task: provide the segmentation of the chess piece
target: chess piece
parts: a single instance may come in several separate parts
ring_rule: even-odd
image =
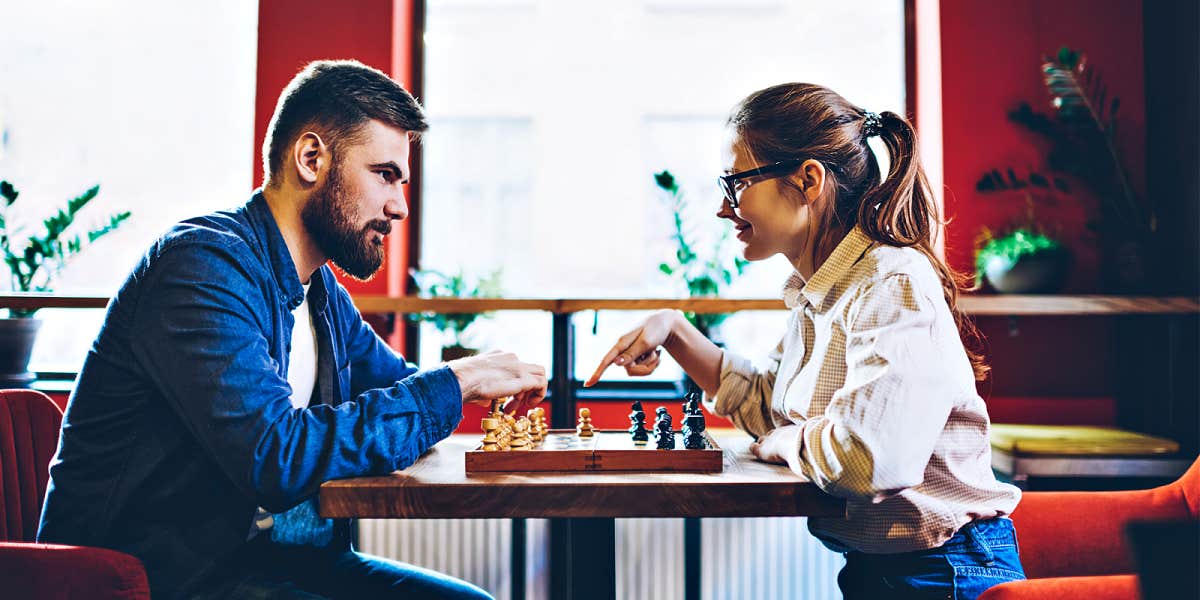
[[[688,414],[684,418],[685,424],[683,428],[684,444],[684,449],[703,449],[708,445],[703,434],[705,427],[703,414],[697,410]]]
[[[579,408],[579,418],[577,428],[577,435],[580,437],[592,437],[594,431],[591,422],[590,408]]]
[[[512,449],[511,444],[514,434],[515,419],[512,415],[500,413],[501,426],[502,436],[499,442],[501,451],[508,451]]]
[[[646,443],[649,438],[649,432],[645,427],[645,422],[646,416],[640,401],[635,401],[632,405],[632,411],[629,416],[631,426],[628,430],[632,437],[634,443],[640,445]]]
[[[705,426],[704,417],[699,405],[701,396],[700,391],[693,390],[686,395],[684,405],[684,414],[682,432],[685,449],[702,449],[707,446],[703,433]]]
[[[532,445],[528,433],[530,422],[526,417],[522,417],[516,420],[513,426],[513,436],[510,442],[510,449],[513,451],[527,451],[532,449]]]
[[[544,440],[547,429],[545,422],[544,410],[540,407],[536,407],[527,411],[527,416],[530,421],[530,437],[534,444],[539,444]]]
[[[481,425],[485,435],[482,440],[482,450],[488,452],[500,450],[496,434],[500,427],[499,421],[490,417],[481,420]]]
[[[655,425],[656,445],[658,449],[675,449],[675,444],[674,432],[672,430],[672,418],[665,407],[658,407],[656,410],[657,419]]]

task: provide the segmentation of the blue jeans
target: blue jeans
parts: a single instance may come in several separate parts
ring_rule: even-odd
[[[257,538],[245,546],[226,567],[206,578],[203,588],[185,596],[191,600],[305,600],[387,598],[493,600],[490,594],[471,584],[444,574],[407,564],[367,555],[352,551],[281,545]]]
[[[1002,582],[1025,579],[1012,523],[1007,517],[969,523],[943,545],[934,549],[904,553],[878,555],[855,552],[846,554],[846,564],[837,577],[839,586],[846,600],[887,598],[920,599],[974,600],[985,590]]]

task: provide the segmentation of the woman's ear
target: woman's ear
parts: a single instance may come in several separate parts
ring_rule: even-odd
[[[826,172],[823,163],[813,159],[807,159],[792,176],[793,183],[801,190],[806,204],[814,202],[821,198],[825,182]]]

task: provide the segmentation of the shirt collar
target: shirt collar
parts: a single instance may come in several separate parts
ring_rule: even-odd
[[[783,299],[789,309],[797,308],[804,299],[812,306],[819,309],[829,292],[858,261],[874,242],[856,225],[838,244],[821,266],[807,282],[795,270],[784,284]]]
[[[304,299],[305,291],[298,277],[293,259],[260,188],[256,190],[247,205],[247,213],[254,229],[258,232],[264,242],[264,249],[273,275],[281,295],[281,299],[290,311],[296,309]],[[314,278],[319,276],[318,272],[314,274]]]

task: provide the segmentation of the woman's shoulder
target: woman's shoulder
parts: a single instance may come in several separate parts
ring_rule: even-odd
[[[873,244],[864,254],[862,258],[851,271],[850,277],[854,282],[854,287],[869,288],[886,281],[896,282],[903,281],[920,289],[930,288],[938,291],[939,297],[941,288],[940,279],[929,258],[920,251],[911,247],[898,247],[881,244]]]

